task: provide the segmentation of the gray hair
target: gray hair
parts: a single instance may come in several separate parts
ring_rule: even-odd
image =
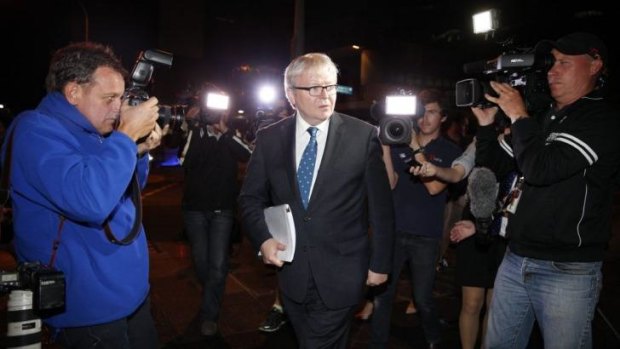
[[[294,84],[294,79],[299,76],[304,72],[311,69],[325,69],[333,71],[334,75],[338,76],[338,69],[334,62],[330,58],[330,57],[323,53],[307,53],[292,60],[285,70],[284,75],[284,87],[285,91],[292,87]]]

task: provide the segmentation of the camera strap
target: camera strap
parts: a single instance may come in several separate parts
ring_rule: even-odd
[[[135,210],[135,217],[134,222],[132,228],[130,232],[127,236],[120,240],[116,238],[111,229],[107,221],[104,227],[104,231],[107,239],[111,242],[115,244],[122,245],[129,245],[136,239],[139,234],[141,229],[142,215],[142,206],[140,188],[138,180],[137,175],[134,174],[131,187],[131,197],[134,204]]]

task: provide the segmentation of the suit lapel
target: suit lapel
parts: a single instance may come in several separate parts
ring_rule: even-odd
[[[318,197],[326,179],[324,174],[326,168],[332,166],[340,141],[342,138],[342,133],[344,130],[341,126],[343,122],[342,119],[338,113],[334,113],[330,119],[330,123],[324,152],[311,195],[308,206],[308,210],[312,205],[313,199]]]

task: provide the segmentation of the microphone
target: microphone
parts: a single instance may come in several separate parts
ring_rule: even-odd
[[[475,219],[476,231],[480,234],[477,234],[477,241],[484,243],[488,243],[488,231],[493,222],[493,215],[496,209],[496,205],[499,188],[495,175],[490,169],[483,167],[475,167],[472,171],[469,177],[467,189],[467,193],[470,203],[470,211]]]

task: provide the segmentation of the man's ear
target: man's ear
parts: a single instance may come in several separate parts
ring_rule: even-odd
[[[77,105],[80,97],[81,97],[81,87],[78,83],[74,82],[68,82],[63,89],[63,93],[65,97],[69,102],[69,103],[73,105]]]
[[[597,56],[597,59],[592,60],[590,70],[591,74],[594,75],[601,74],[599,73],[603,72],[603,66],[604,64],[601,58]]]

